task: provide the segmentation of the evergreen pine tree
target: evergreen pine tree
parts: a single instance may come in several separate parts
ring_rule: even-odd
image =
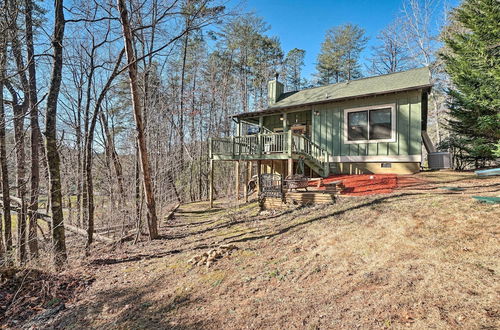
[[[285,78],[286,88],[289,90],[300,90],[303,84],[303,80],[301,76],[302,68],[304,65],[305,50],[294,48],[287,53],[284,63]]]
[[[446,71],[450,76],[453,86],[448,90],[450,111],[450,119],[447,124],[453,133],[463,138],[467,145],[462,147],[467,149],[471,158],[477,161],[482,160],[492,159],[499,150],[500,136],[500,6],[497,0],[466,0],[452,13],[452,22],[444,38],[446,47],[441,56],[444,61]]]
[[[356,25],[348,24],[335,27],[327,31],[324,42],[322,43],[317,65],[319,84],[326,84],[335,83],[346,80],[352,80],[361,77],[359,61],[360,53],[365,47],[368,39],[364,36],[365,30]]]

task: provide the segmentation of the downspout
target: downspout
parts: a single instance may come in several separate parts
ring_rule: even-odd
[[[436,152],[436,149],[431,140],[427,132],[428,131],[422,130],[421,137],[422,135],[422,140],[425,148],[428,154],[435,152]]]

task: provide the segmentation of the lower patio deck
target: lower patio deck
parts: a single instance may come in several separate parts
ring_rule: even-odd
[[[361,196],[383,194],[387,194],[391,193],[400,187],[414,184],[418,181],[413,176],[390,174],[375,174],[371,175],[333,175],[326,178],[319,179],[314,179],[310,181],[307,191],[303,189],[296,191],[284,191],[284,199],[276,198],[265,198],[262,204],[263,209],[278,209],[287,207],[291,205],[329,204],[334,203],[337,196]],[[326,187],[333,182],[339,181],[343,182],[334,189]]]

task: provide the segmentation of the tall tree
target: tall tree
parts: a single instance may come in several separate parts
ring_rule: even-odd
[[[27,234],[26,229],[27,221],[26,184],[25,180],[26,168],[25,135],[24,133],[25,117],[28,107],[28,100],[26,96],[29,94],[29,86],[25,68],[25,63],[22,52],[20,29],[17,22],[21,12],[18,3],[14,0],[9,0],[8,13],[11,19],[11,23],[9,29],[10,44],[11,51],[17,70],[17,76],[20,82],[22,91],[24,95],[22,103],[18,96],[18,92],[10,81],[6,81],[5,85],[9,91],[12,97],[12,102],[15,144],[16,164],[16,190],[17,196],[20,200],[20,204],[17,219],[17,227],[18,231],[17,240],[18,244],[17,253],[18,259],[20,263],[25,263],[27,255],[26,244]]]
[[[366,31],[358,26],[350,23],[335,27],[327,31],[324,42],[322,43],[317,65],[318,75],[320,84],[329,84],[329,83],[355,79],[361,77],[361,71],[359,61],[360,53],[365,47],[368,39],[364,35]]]
[[[284,63],[285,79],[287,89],[297,90],[301,89],[303,82],[302,73],[302,69],[304,65],[305,50],[296,48],[294,48],[287,53]]]
[[[60,87],[62,78],[63,56],[63,45],[65,22],[63,0],[54,0],[55,15],[54,20],[54,30],[52,38],[53,56],[52,70],[46,108],[45,139],[45,143],[49,173],[50,193],[50,203],[52,214],[52,235],[54,254],[54,260],[56,267],[61,267],[67,258],[65,236],[63,209],[61,186],[60,159],[57,142],[57,109]]]
[[[93,240],[94,224],[94,213],[95,209],[94,200],[94,191],[92,173],[92,150],[94,139],[95,128],[101,111],[102,104],[107,93],[110,88],[113,81],[118,75],[120,71],[119,70],[123,56],[124,51],[121,51],[117,59],[113,70],[107,80],[96,101],[94,111],[90,122],[88,134],[85,146],[85,164],[84,168],[87,194],[88,221],[87,222],[87,247],[89,247]]]
[[[448,123],[453,132],[464,138],[463,143],[468,143],[470,155],[476,159],[493,159],[495,150],[500,146],[500,7],[497,0],[465,0],[452,14],[452,24],[444,39],[446,46],[445,50],[441,53],[445,65],[445,69],[451,78],[452,86],[448,91],[450,112],[451,117]]]
[[[151,169],[148,157],[145,134],[144,134],[143,111],[139,97],[139,93],[137,63],[133,46],[133,37],[127,10],[126,4],[124,0],[117,0],[117,4],[120,15],[120,21],[122,26],[123,36],[128,66],[130,88],[132,99],[132,104],[136,126],[137,142],[141,167],[143,178],[144,192],[146,197],[148,228],[151,239],[156,239],[158,235],[156,207],[151,174]]]
[[[31,157],[30,162],[31,166],[29,208],[28,241],[29,250],[31,257],[38,258],[37,220],[40,175],[39,156],[39,149],[41,138],[40,133],[38,113],[37,83],[36,76],[36,65],[34,53],[33,30],[33,0],[25,0],[25,28],[28,74],[28,81],[29,89],[28,98],[29,102],[30,132]]]
[[[26,100],[20,103],[17,92],[9,81],[5,81],[5,85],[11,94],[12,99],[11,103],[13,110],[14,133],[16,157],[16,192],[20,202],[19,208],[17,214],[17,255],[18,259],[21,264],[26,261],[26,209],[25,191],[25,150],[24,145],[25,141],[24,136],[24,123]],[[25,66],[19,65],[19,68]]]
[[[409,60],[408,50],[404,42],[401,37],[400,29],[402,25],[400,18],[391,23],[378,34],[376,38],[378,41],[378,45],[372,47],[372,57],[369,59],[371,63],[368,69],[371,74],[378,75],[403,71],[410,68],[412,66]]]
[[[437,143],[441,141],[443,133],[441,131],[441,112],[445,111],[445,105],[440,78],[440,73],[441,69],[436,60],[436,56],[439,46],[438,34],[436,27],[439,28],[441,24],[441,18],[438,13],[439,0],[404,0],[402,4],[401,25],[399,32],[408,52],[409,62],[414,66],[425,66],[429,67],[431,74],[431,82],[435,85],[430,94],[431,106],[429,110],[429,116],[434,122],[432,126],[435,128]]]
[[[255,57],[251,67],[252,69],[252,88],[254,100],[255,109],[263,109],[267,104],[267,82],[278,72],[283,60],[283,53],[279,39],[275,37],[269,37],[265,35],[261,35],[257,40],[257,52],[255,53]]]
[[[283,57],[280,43],[278,39],[274,37],[270,37],[265,34],[270,28],[269,26],[262,18],[255,15],[246,15],[230,21],[223,29],[222,47],[226,48],[231,61],[231,66],[236,70],[238,77],[237,82],[240,88],[241,110],[244,112],[249,111],[249,105],[253,103],[255,109],[262,108],[265,102],[267,82],[274,74],[278,69]],[[249,102],[252,95],[255,102]]]
[[[347,80],[347,81],[358,78],[362,76],[359,61],[360,53],[365,48],[368,38],[364,36],[365,30],[356,25],[351,24],[347,24],[342,27],[340,36],[339,37],[339,41],[343,55],[343,59],[341,63],[342,72],[341,72],[343,80]]]
[[[338,28],[334,28],[326,31],[325,40],[322,42],[321,47],[320,54],[318,55],[316,67],[317,71],[316,75],[318,79],[319,84],[323,85],[341,82],[342,61],[343,53],[338,40]]]
[[[0,171],[2,182],[2,200],[3,208],[2,208],[4,228],[3,229],[3,241],[0,245],[0,249],[7,254],[6,258],[10,258],[9,255],[12,249],[11,216],[9,172],[8,170],[6,146],[6,121],[3,94],[4,93],[5,71],[7,59],[7,41],[6,34],[7,28],[6,7],[6,3],[4,2],[0,19]],[[0,230],[1,228],[2,222],[0,218]]]

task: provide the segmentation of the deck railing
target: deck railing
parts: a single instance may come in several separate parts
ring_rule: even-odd
[[[212,138],[210,142],[210,147],[211,155],[224,155],[224,156],[233,154],[233,143],[232,138]]]
[[[261,134],[222,138],[212,138],[210,144],[211,155],[230,156],[238,157],[239,156],[251,155],[253,156],[265,154],[272,154],[289,153],[290,150],[289,145],[289,133],[270,133],[268,134]]]
[[[288,133],[272,133],[268,134],[259,134],[260,140],[262,153],[286,153],[288,150],[287,139]]]
[[[303,157],[314,165],[322,170],[327,171],[329,156],[327,151],[303,135],[294,134],[290,131],[283,133],[269,133],[234,137],[220,138],[212,138],[210,141],[210,157],[217,156],[226,159],[253,159],[266,158],[270,159],[281,157],[280,159],[287,158],[292,158],[293,155],[299,155]]]

